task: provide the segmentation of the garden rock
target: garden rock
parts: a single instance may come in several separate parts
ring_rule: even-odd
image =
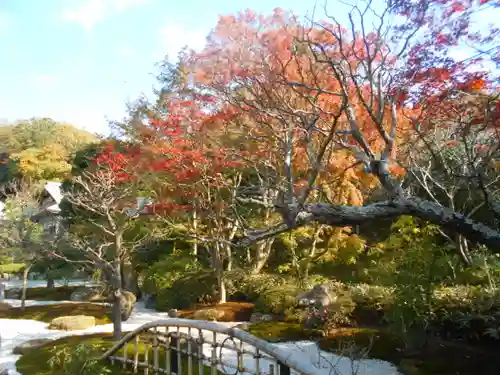
[[[327,284],[317,284],[309,291],[303,292],[297,295],[297,297],[300,306],[319,305],[323,307],[327,307],[336,301],[336,296],[332,296],[330,292]]]
[[[120,303],[121,319],[123,321],[127,321],[129,318],[136,304],[137,298],[132,292],[126,291],[121,291]],[[108,297],[109,306],[108,313],[112,315],[113,313],[113,297],[111,293]]]
[[[81,287],[82,288],[78,288],[73,292],[71,293],[70,300],[73,301],[77,302],[94,301],[98,299],[102,298],[102,291],[97,288]]]
[[[170,309],[168,312],[168,316],[172,318],[176,318],[179,317],[179,314],[177,309]]]
[[[52,320],[49,325],[49,329],[70,331],[77,330],[84,330],[90,328],[95,327],[96,323],[95,317],[91,316],[81,315],[76,316],[69,316],[59,317]]]
[[[204,310],[199,310],[195,312],[194,311],[193,317],[196,321],[197,320],[218,321],[224,318],[225,312],[217,309],[202,309]]]
[[[248,331],[250,327],[250,324],[245,322],[243,323],[241,323],[235,326],[234,328],[236,328],[246,331]]]
[[[121,317],[122,321],[127,321],[129,318],[135,306],[137,300],[136,296],[132,292],[126,291],[122,291],[121,296],[121,305],[120,303],[121,311]]]
[[[38,348],[46,344],[51,341],[53,340],[51,339],[46,338],[44,339],[35,339],[24,342],[13,349],[13,354],[17,355],[21,355],[26,354],[26,352],[32,349]]]
[[[252,323],[256,323],[267,322],[276,320],[274,316],[270,314],[257,313],[253,313],[250,318],[250,322]]]
[[[10,289],[6,289],[4,293],[6,299],[21,299],[22,293],[22,289],[17,288],[14,288]]]

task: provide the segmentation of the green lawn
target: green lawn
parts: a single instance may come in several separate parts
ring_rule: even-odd
[[[115,342],[110,334],[93,334],[95,335],[75,336],[71,336],[56,340],[38,348],[29,350],[26,354],[22,355],[16,364],[17,371],[24,375],[63,375],[61,369],[51,369],[48,362],[52,355],[51,351],[65,348],[74,353],[79,344],[89,344],[96,348],[101,353],[103,353],[112,346]],[[116,375],[120,374],[127,375],[133,373],[131,369],[124,370],[120,365],[105,364],[110,371],[109,375]],[[187,370],[187,359],[181,362],[182,371],[181,375],[188,375]],[[165,369],[165,353],[160,350],[160,366]],[[139,346],[139,356],[142,361],[145,353],[145,346],[143,344]],[[193,370],[192,375],[199,375],[197,364],[193,359]],[[130,345],[127,352],[129,357],[134,356],[134,345]],[[206,367],[202,374],[211,375],[210,368]],[[150,349],[148,353],[149,358],[153,358],[153,351]]]
[[[96,317],[96,324],[99,325],[111,323],[110,317],[108,316],[109,310],[106,306],[89,303],[62,303],[60,304],[27,306],[24,312],[19,308],[14,308],[4,311],[0,311],[0,318],[5,319],[28,319],[46,322],[50,322],[55,318],[64,316],[87,315]]]

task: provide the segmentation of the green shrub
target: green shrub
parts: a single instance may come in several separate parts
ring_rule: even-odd
[[[432,305],[431,328],[442,334],[446,334],[464,339],[479,339],[486,337],[498,340],[500,336],[500,289],[491,289],[475,286],[457,286],[453,287],[440,287],[435,290],[432,297]]]
[[[250,274],[246,271],[241,269],[236,269],[226,274],[226,286],[228,293],[232,299],[253,302],[257,300],[259,296],[263,294],[266,290],[278,287],[285,284],[290,281],[288,279],[280,275],[263,273],[254,275]]]
[[[342,326],[350,325],[352,322],[351,315],[354,310],[356,305],[348,293],[344,293],[337,296],[336,300],[327,307],[319,305],[308,308],[307,311],[306,321],[304,323],[307,328],[312,329],[318,329],[326,333],[330,332],[333,329]]]
[[[6,264],[0,264],[0,273],[15,274],[23,271],[25,267],[25,264],[23,263],[10,263]]]
[[[175,254],[171,254],[163,258],[159,261],[153,264],[147,271],[144,277],[143,284],[143,292],[150,293],[156,296],[161,290],[171,288],[174,282],[183,276],[187,272],[195,271],[199,269],[199,266],[194,258]]]
[[[328,284],[333,283],[329,278],[323,275],[319,274],[312,274],[314,275],[310,275],[306,282],[306,286],[307,288],[311,288],[319,284]]]
[[[379,310],[384,310],[390,307],[393,302],[393,298],[394,288],[391,288],[383,286],[366,284],[354,284],[347,286],[348,292],[358,307],[369,308]]]
[[[217,292],[217,279],[213,270],[200,270],[188,272],[173,282],[171,288],[163,289],[159,291],[156,297],[156,308],[160,311],[167,311],[172,308],[179,309],[189,308],[197,304],[212,303]]]
[[[98,375],[111,374],[112,370],[98,360],[103,351],[102,347],[98,345],[92,345],[80,344],[74,348],[61,348],[55,347],[50,351],[52,355],[48,362],[50,369],[62,375],[72,375],[76,374],[85,375]]]
[[[255,302],[255,311],[263,313],[269,313],[284,316],[286,314],[290,314],[290,310],[296,307],[298,302],[296,296],[301,290],[296,286],[292,284],[286,284],[280,286],[265,290],[263,292]]]

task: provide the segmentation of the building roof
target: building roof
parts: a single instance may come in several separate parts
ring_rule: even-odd
[[[52,198],[55,203],[50,205],[47,207],[43,208],[31,217],[35,220],[42,216],[49,214],[50,215],[59,214],[61,210],[60,208],[60,204],[62,200],[63,196],[61,189],[61,182],[50,181],[45,184],[44,189],[44,194],[48,194]]]
[[[45,189],[53,199],[56,203],[46,208],[46,210],[52,213],[58,213],[60,212],[60,208],[59,206],[61,202],[63,197],[61,189],[61,183],[59,182],[50,181],[45,184]]]

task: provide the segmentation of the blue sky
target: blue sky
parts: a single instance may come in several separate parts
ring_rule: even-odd
[[[93,131],[105,131],[107,127],[106,115],[113,119],[120,119],[124,114],[126,101],[135,99],[142,93],[150,93],[154,80],[151,74],[155,72],[155,64],[165,54],[174,55],[185,44],[198,48],[203,45],[204,39],[217,20],[217,16],[249,7],[257,11],[269,12],[277,6],[303,14],[314,6],[314,0],[127,0],[0,0],[0,42],[1,58],[0,81],[0,119],[11,121],[34,116],[47,116],[62,121],[66,121]]]
[[[105,132],[107,128],[107,119],[120,119],[125,113],[125,103],[138,97],[142,93],[149,94],[154,83],[155,64],[166,54],[174,56],[180,48],[187,44],[191,47],[201,47],[207,34],[216,23],[218,15],[249,8],[259,12],[270,12],[276,7],[293,10],[295,14],[304,15],[312,10],[317,0],[78,0],[0,0],[0,45],[1,57],[0,80],[0,119],[9,121],[36,116],[46,116],[97,132]],[[339,9],[330,0],[330,9]]]

